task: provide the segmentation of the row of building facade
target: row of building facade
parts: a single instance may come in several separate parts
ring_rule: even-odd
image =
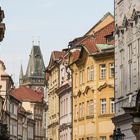
[[[109,140],[110,136],[113,132],[114,128],[111,118],[114,117],[115,110],[114,105],[114,73],[115,75],[114,66],[114,39],[113,35],[114,29],[114,17],[108,12],[98,23],[83,36],[75,39],[69,43],[69,47],[60,51],[53,51],[51,55],[49,63],[46,69],[46,80],[48,84],[47,86],[48,102],[48,126],[47,131],[49,140],[88,140]]]
[[[46,118],[47,106],[45,96],[45,78],[43,70],[45,68],[41,52],[39,46],[33,45],[29,59],[28,65],[27,68],[25,76],[21,65],[21,69],[19,79],[19,86],[18,88],[14,86],[14,81],[13,81],[11,76],[6,72],[6,67],[3,61],[1,59],[0,62],[0,139],[3,140],[46,140],[47,136],[46,129],[47,124],[45,123],[47,122]],[[5,31],[5,24],[2,22],[4,18],[4,11],[0,9],[0,41],[2,41],[4,37]]]
[[[14,87],[14,83],[11,76],[6,73],[6,68],[4,62],[0,61],[0,122],[1,126],[0,133],[0,139],[7,140],[46,140],[46,116],[47,106],[46,102],[44,98],[44,91],[42,91],[41,87],[39,87],[42,83],[40,82],[39,81],[37,85],[37,80],[34,80],[32,76],[32,80],[36,82],[36,85],[30,86],[34,83],[31,84],[31,79],[30,82],[26,83],[22,83],[18,88]]]
[[[5,129],[1,130],[0,136],[4,139],[10,139],[17,140],[17,139],[54,140],[109,140],[111,135],[116,136],[114,129],[120,128],[125,140],[139,140],[140,136],[140,107],[139,102],[140,98],[139,87],[140,89],[139,80],[139,66],[140,24],[140,0],[114,0],[115,19],[109,12],[83,36],[75,39],[69,43],[68,47],[60,51],[52,51],[49,63],[46,69],[45,68],[41,52],[39,46],[34,45],[31,52],[27,69],[25,75],[21,66],[19,82],[19,88],[14,88],[12,77],[5,73],[5,65],[1,60],[0,65],[0,126]],[[0,9],[0,40],[2,40],[4,36],[5,25],[1,22],[4,17],[4,12]],[[6,129],[9,135],[3,135]]]

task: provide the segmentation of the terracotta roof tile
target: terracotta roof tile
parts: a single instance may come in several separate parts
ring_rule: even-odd
[[[55,60],[59,60],[59,59],[63,58],[64,54],[64,52],[62,51],[54,51],[53,54],[54,54],[54,58]]]
[[[12,91],[12,95],[19,100],[23,102],[41,102],[43,98],[43,93],[40,93],[33,90],[24,86],[20,86],[19,88],[15,89]]]
[[[80,54],[80,50],[76,50],[72,52],[72,56],[73,60],[72,59],[73,62],[77,60],[79,58]]]
[[[70,43],[73,48],[74,45],[74,48],[79,46],[80,45],[81,45],[87,50],[89,54],[92,54],[98,51],[98,47],[97,49],[96,44],[109,44],[114,45],[114,38],[113,40],[109,42],[107,39],[108,36],[113,36],[114,28],[114,22],[113,22],[109,24],[94,34],[95,35],[84,36],[80,38],[75,39],[72,41]]]
[[[80,45],[84,46],[85,48],[88,52],[90,54],[97,52],[96,43],[95,45],[95,40],[91,35],[90,37],[81,42]]]
[[[113,22],[109,24],[97,32],[95,33],[96,43],[97,44],[112,44],[113,45],[114,44],[114,40],[113,40],[110,42],[109,43],[106,39],[107,36],[112,35],[113,35],[114,30],[115,26],[114,28],[114,22]]]

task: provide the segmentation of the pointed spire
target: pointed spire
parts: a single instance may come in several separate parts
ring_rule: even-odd
[[[38,76],[44,76],[44,72],[42,71],[46,68],[45,67],[42,54],[40,49],[39,45],[33,45],[30,55],[27,69],[26,74],[27,77]]]
[[[23,69],[22,65],[21,65],[19,78],[19,84],[21,85],[23,82]]]

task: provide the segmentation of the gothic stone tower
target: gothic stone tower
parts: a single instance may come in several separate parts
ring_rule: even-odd
[[[33,45],[31,52],[29,56],[29,60],[25,76],[23,73],[23,69],[21,65],[21,67],[19,79],[19,83],[20,85],[24,85],[33,89],[34,90],[42,90],[44,86],[45,77],[44,74],[45,67],[42,54],[39,46],[35,45]]]

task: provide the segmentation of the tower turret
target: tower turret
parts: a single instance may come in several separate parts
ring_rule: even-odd
[[[44,82],[45,78],[44,73],[45,67],[44,63],[43,58],[40,47],[39,45],[33,45],[31,52],[29,56],[29,59],[27,68],[26,73],[23,77],[24,77],[23,80],[23,85],[25,85],[32,88],[32,89],[36,89],[44,87]]]

